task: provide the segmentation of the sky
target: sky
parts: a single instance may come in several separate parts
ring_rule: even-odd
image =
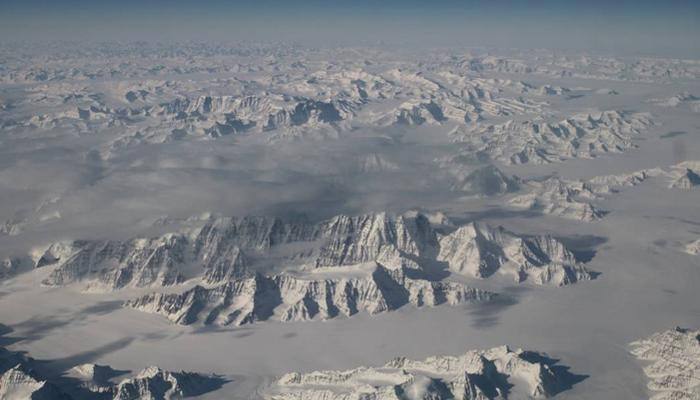
[[[206,40],[226,41],[253,40],[271,41],[284,40],[317,46],[343,44],[366,44],[379,43],[407,46],[451,46],[537,48],[552,48],[574,50],[599,50],[613,53],[670,55],[700,57],[700,1],[626,1],[529,1],[383,0],[327,1],[263,0],[249,1],[199,0],[0,0],[0,40],[151,40],[155,41]]]

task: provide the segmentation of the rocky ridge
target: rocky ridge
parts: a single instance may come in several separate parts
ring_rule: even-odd
[[[209,286],[255,275],[256,267],[248,258],[263,259],[273,252],[278,269],[281,261],[287,270],[309,271],[320,268],[350,266],[374,261],[391,270],[403,269],[416,271],[416,276],[432,272],[435,266],[472,277],[488,277],[504,266],[503,273],[512,274],[516,283],[527,280],[539,284],[566,285],[591,276],[558,241],[550,237],[521,237],[501,229],[478,224],[457,228],[434,227],[425,215],[418,213],[399,215],[377,213],[355,216],[340,215],[315,224],[302,221],[284,221],[272,217],[210,218],[197,228],[152,238],[139,238],[122,241],[76,241],[55,243],[35,255],[36,266],[51,265],[53,269],[43,283],[52,287],[78,283],[93,291],[113,290],[128,287],[153,287],[172,286],[196,277]],[[488,265],[484,273],[476,273],[474,268],[464,268],[468,265]],[[280,255],[281,250],[291,246],[292,250]],[[461,252],[467,255],[468,259],[456,257]]]
[[[539,236],[529,237],[516,235],[502,228],[492,228],[486,225],[473,223],[462,227],[440,239],[440,250],[436,259],[446,262],[450,270],[458,274],[478,278],[486,278],[496,274],[510,276],[517,282],[529,282],[539,285],[563,286],[592,279],[597,275],[578,262],[574,254],[559,241],[551,236]]]
[[[573,158],[591,158],[603,153],[619,153],[636,146],[633,142],[634,138],[654,124],[650,114],[644,113],[632,113],[611,110],[593,113],[577,114],[558,122],[549,122],[532,120],[520,121],[511,120],[504,123],[492,124],[477,124],[476,126],[458,127],[450,133],[454,141],[463,145],[466,152],[472,152],[492,160],[508,164],[544,164],[562,161]]]
[[[282,376],[262,395],[267,400],[322,400],[371,399],[381,400],[400,399],[432,399],[436,400],[459,399],[504,399],[513,397],[534,399],[549,398],[571,386],[578,378],[561,367],[556,367],[553,361],[539,354],[520,350],[512,350],[505,345],[487,350],[473,350],[459,356],[434,356],[418,362],[400,356],[379,367],[360,367],[345,371],[318,371],[306,373],[293,372]]]
[[[115,371],[111,367],[93,364],[80,364],[68,370],[65,376],[47,379],[34,368],[37,361],[22,354],[13,352],[0,347],[0,399],[15,400],[23,399],[46,400],[81,400],[85,399],[112,400],[139,400],[143,399],[160,400],[171,400],[200,395],[216,389],[222,385],[224,379],[215,375],[206,375],[188,372],[170,372],[154,366],[148,367],[133,375],[126,377],[115,383],[115,378],[130,371]]]
[[[238,326],[266,320],[278,320],[283,322],[317,320],[325,320],[340,317],[348,317],[363,311],[373,315],[389,311],[408,305],[416,307],[435,306],[442,304],[454,305],[488,300],[494,297],[493,293],[469,287],[461,283],[408,278],[404,269],[390,270],[380,265],[370,266],[361,276],[325,278],[297,277],[287,274],[265,276],[258,274],[251,278],[235,280],[213,287],[198,286],[181,293],[171,294],[155,293],[126,302],[125,306],[146,312],[163,315],[173,322],[184,325],[195,323]]]
[[[619,192],[622,188],[636,186],[652,179],[662,179],[666,181],[666,186],[672,189],[691,190],[700,185],[700,163],[696,161],[684,161],[666,169],[654,168],[640,170],[627,173],[594,177],[587,180],[568,180],[557,177],[551,177],[541,181],[531,180],[524,182],[522,186],[530,191],[524,194],[514,196],[509,200],[509,204],[518,208],[523,208],[565,218],[586,221],[593,221],[601,219],[608,213],[594,204],[612,194]]]

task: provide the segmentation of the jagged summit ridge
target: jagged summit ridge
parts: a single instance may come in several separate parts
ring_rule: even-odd
[[[343,215],[335,217],[321,224],[321,236],[328,238],[315,261],[315,267],[351,265],[381,259],[383,264],[387,266],[398,266],[406,258],[417,257],[429,258],[435,253],[437,244],[437,234],[427,217],[422,214],[411,216],[398,215],[394,216],[383,212],[352,217]]]
[[[549,284],[559,286],[567,285],[580,281],[593,279],[595,275],[577,261],[575,256],[558,240],[550,236],[522,237],[509,232],[501,227],[493,228],[486,225],[471,223],[456,230],[440,239],[440,250],[437,259],[448,263],[450,270],[456,273],[478,278],[486,278],[497,273],[512,276],[516,282],[528,281],[532,283],[543,285]]]
[[[155,293],[127,302],[125,306],[143,311],[163,315],[175,323],[186,325],[196,323],[238,326],[271,319],[287,322],[291,321],[324,320],[343,316],[347,317],[362,312],[376,314],[394,310],[405,305],[419,307],[446,304],[453,305],[490,300],[495,294],[454,282],[436,281],[408,278],[403,270],[390,270],[377,265],[361,276],[333,278],[296,277],[288,274],[265,276],[258,274],[251,278],[234,280],[224,284],[210,288],[199,286],[178,294]]]
[[[445,304],[453,305],[490,299],[494,294],[445,280],[429,280],[430,272],[422,266],[438,263],[454,274],[479,279],[500,275],[511,277],[514,281],[542,285],[562,286],[595,278],[596,274],[578,262],[574,254],[559,241],[549,236],[519,236],[502,228],[474,223],[460,227],[445,235],[433,229],[428,218],[422,215],[396,217],[381,213],[355,217],[339,216],[321,223],[319,230],[327,240],[303,267],[298,272],[267,275],[258,273],[251,277],[234,279],[215,285],[203,283],[181,293],[154,293],[126,302],[127,307],[163,315],[173,322],[186,325],[197,323],[221,325],[242,325],[264,320],[299,321],[351,316],[359,312],[374,314],[394,310],[405,305],[417,307]]]
[[[54,286],[86,281],[97,290],[117,289],[128,286],[167,286],[180,283],[189,278],[203,274],[206,281],[210,283],[246,275],[246,260],[242,248],[252,251],[263,251],[275,245],[293,241],[313,239],[315,233],[305,224],[287,224],[276,218],[258,217],[238,218],[212,218],[200,228],[193,231],[167,234],[153,238],[139,238],[122,241],[76,241],[51,245],[40,259],[48,263],[56,263],[57,267],[42,283]],[[60,257],[52,254],[60,247]]]
[[[301,221],[288,223],[273,217],[209,218],[201,227],[179,233],[170,233],[156,238],[139,238],[122,241],[75,241],[52,244],[43,254],[37,255],[36,265],[56,265],[43,283],[52,286],[82,283],[92,290],[113,290],[125,287],[149,287],[172,286],[196,277],[208,286],[254,275],[256,267],[250,264],[248,254],[259,260],[265,259],[273,250],[292,244],[298,245],[296,249],[275,258],[278,268],[308,270],[329,267],[351,266],[368,262],[376,262],[391,270],[406,268],[421,271],[437,261],[446,263],[446,269],[478,278],[487,277],[503,266],[512,271],[517,271],[515,281],[529,280],[533,283],[563,285],[590,278],[585,268],[577,264],[561,243],[549,237],[525,238],[485,225],[471,225],[449,233],[436,229],[425,215],[419,213],[411,215],[391,215],[384,212],[354,216],[340,215],[316,224]],[[463,266],[472,263],[488,265],[488,275]],[[459,259],[470,248],[489,248],[487,252],[469,253],[470,260]]]
[[[18,364],[13,367],[4,371],[0,377],[0,399],[19,399],[52,400],[67,400],[71,399],[53,385],[38,377],[33,371],[22,364]]]

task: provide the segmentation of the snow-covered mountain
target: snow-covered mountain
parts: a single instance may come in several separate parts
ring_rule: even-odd
[[[116,385],[113,389],[113,400],[152,399],[176,399],[190,397],[202,394],[212,390],[214,378],[195,373],[187,372],[173,372],[167,371],[155,366],[150,366],[137,373],[134,377],[125,379]]]
[[[632,354],[645,363],[644,371],[648,378],[648,388],[653,394],[651,398],[655,400],[690,400],[700,398],[700,382],[698,376],[700,369],[700,331],[681,328],[677,328],[655,334],[647,338],[636,341],[630,344],[632,350]]]
[[[440,162],[449,172],[455,176],[455,181],[451,188],[456,191],[461,191],[479,196],[490,196],[501,195],[518,191],[520,187],[520,179],[514,176],[508,176],[495,166],[491,165],[475,168],[477,169],[467,168],[462,169],[459,165],[454,166],[454,161],[450,160]]]
[[[440,249],[437,259],[447,263],[450,270],[456,273],[473,277],[484,278],[497,274],[512,276],[516,282],[528,281],[536,284],[561,286],[592,279],[595,275],[577,261],[575,256],[561,242],[550,236],[529,237],[516,235],[500,227],[494,228],[475,223],[461,227],[440,239]]]
[[[562,368],[555,368],[551,360],[537,353],[511,349],[505,345],[486,350],[472,350],[458,356],[434,356],[421,361],[416,361],[403,357],[396,358],[379,367],[359,367],[351,370],[337,371],[292,372],[284,375],[272,384],[262,397],[272,400],[295,400],[388,399],[461,399],[503,399],[516,397],[534,399],[549,398],[570,386],[577,378]]]
[[[471,151],[506,164],[523,164],[527,163],[542,164],[562,161],[573,158],[591,158],[604,153],[618,153],[634,147],[633,139],[654,124],[651,115],[644,113],[630,113],[611,110],[594,113],[577,114],[558,122],[550,122],[530,120],[522,121],[510,120],[504,123],[492,124],[479,124],[475,126],[459,127],[450,133],[454,141],[463,144]]]
[[[525,194],[514,196],[508,203],[516,208],[523,208],[569,219],[585,221],[593,221],[601,219],[607,212],[594,205],[593,201],[601,197],[592,190],[591,186],[581,181],[568,181],[557,177],[553,177],[540,182],[536,181],[527,182],[525,188],[531,190]]]
[[[560,50],[470,47],[395,46],[378,39],[364,45],[306,47],[295,43],[201,42],[92,42],[88,39],[75,42],[0,42],[0,399],[159,399],[394,400],[571,398],[622,399],[697,399],[697,331],[676,329],[634,343],[632,360],[619,350],[634,328],[646,333],[673,320],[695,322],[700,301],[698,283],[700,161],[692,161],[700,149],[698,130],[700,60]],[[508,343],[550,351],[587,376],[573,376],[546,355],[503,347],[465,352],[475,344],[491,346]],[[398,354],[418,359],[430,354],[455,354],[416,361],[403,357],[375,365]]]
[[[155,366],[150,366],[130,376],[117,380],[118,377],[126,374],[130,371],[117,371],[108,366],[90,363],[77,365],[68,370],[65,377],[53,377],[47,378],[37,371],[36,366],[42,363],[25,355],[0,348],[0,400],[22,400],[26,399],[47,400],[81,400],[85,399],[116,400],[172,400],[201,395],[219,388],[225,382],[220,376],[188,372],[170,372]]]
[[[678,94],[667,98],[656,98],[649,100],[649,102],[656,105],[661,107],[670,108],[681,107],[686,105],[694,112],[700,112],[700,98],[691,94],[688,92],[682,92]]]
[[[527,209],[565,218],[591,222],[602,218],[609,212],[599,208],[596,203],[628,187],[633,187],[653,179],[664,183],[668,188],[673,189],[691,190],[700,185],[700,164],[696,161],[685,161],[666,168],[650,168],[626,173],[598,176],[585,180],[567,180],[555,176],[541,181],[535,180],[526,181],[522,186],[527,192],[523,194],[519,194],[509,199],[509,204],[514,207]]]
[[[566,285],[591,276],[561,243],[550,237],[522,237],[499,228],[476,224],[460,227],[450,233],[438,231],[424,214],[391,215],[384,212],[354,216],[340,215],[316,224],[301,221],[289,222],[270,217],[210,218],[198,229],[151,238],[139,238],[122,241],[79,241],[55,243],[37,258],[36,265],[56,265],[43,283],[52,287],[81,282],[91,291],[113,290],[125,287],[158,287],[175,285],[192,278],[199,278],[207,284],[223,283],[233,279],[253,275],[255,267],[248,267],[246,252],[263,259],[274,249],[295,243],[301,246],[276,260],[301,270],[355,265],[368,262],[376,262],[391,270],[404,268],[425,272],[425,267],[435,261],[446,262],[445,267],[453,272],[479,278],[487,277],[495,273],[512,275],[516,283],[527,280],[539,284]]]
[[[348,317],[360,312],[375,314],[391,311],[406,305],[415,307],[432,306],[443,304],[455,305],[490,300],[494,294],[454,282],[413,279],[402,269],[390,270],[380,265],[370,265],[359,268],[345,267],[333,272],[336,277],[314,278],[313,274],[308,277],[297,277],[285,274],[267,277],[259,274],[251,278],[233,280],[220,285],[211,287],[197,286],[184,292],[172,294],[154,293],[127,302],[125,306],[143,311],[163,315],[175,323],[186,325],[196,323],[237,326],[272,319],[288,322],[293,321],[324,320],[339,317]],[[343,276],[344,271],[351,268],[352,276]]]
[[[18,365],[5,371],[0,377],[0,399],[13,399],[60,400],[65,399],[71,399],[53,385],[44,381],[39,378],[30,370],[21,365]]]

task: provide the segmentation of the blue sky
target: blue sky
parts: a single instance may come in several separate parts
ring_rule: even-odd
[[[661,54],[700,55],[700,1],[474,1],[358,0],[354,1],[286,0],[231,1],[215,0],[118,0],[0,0],[0,33],[5,40],[26,39],[171,40],[292,40],[315,45],[383,42],[391,44],[426,46],[448,46],[547,47],[570,49],[596,49],[613,52]]]

